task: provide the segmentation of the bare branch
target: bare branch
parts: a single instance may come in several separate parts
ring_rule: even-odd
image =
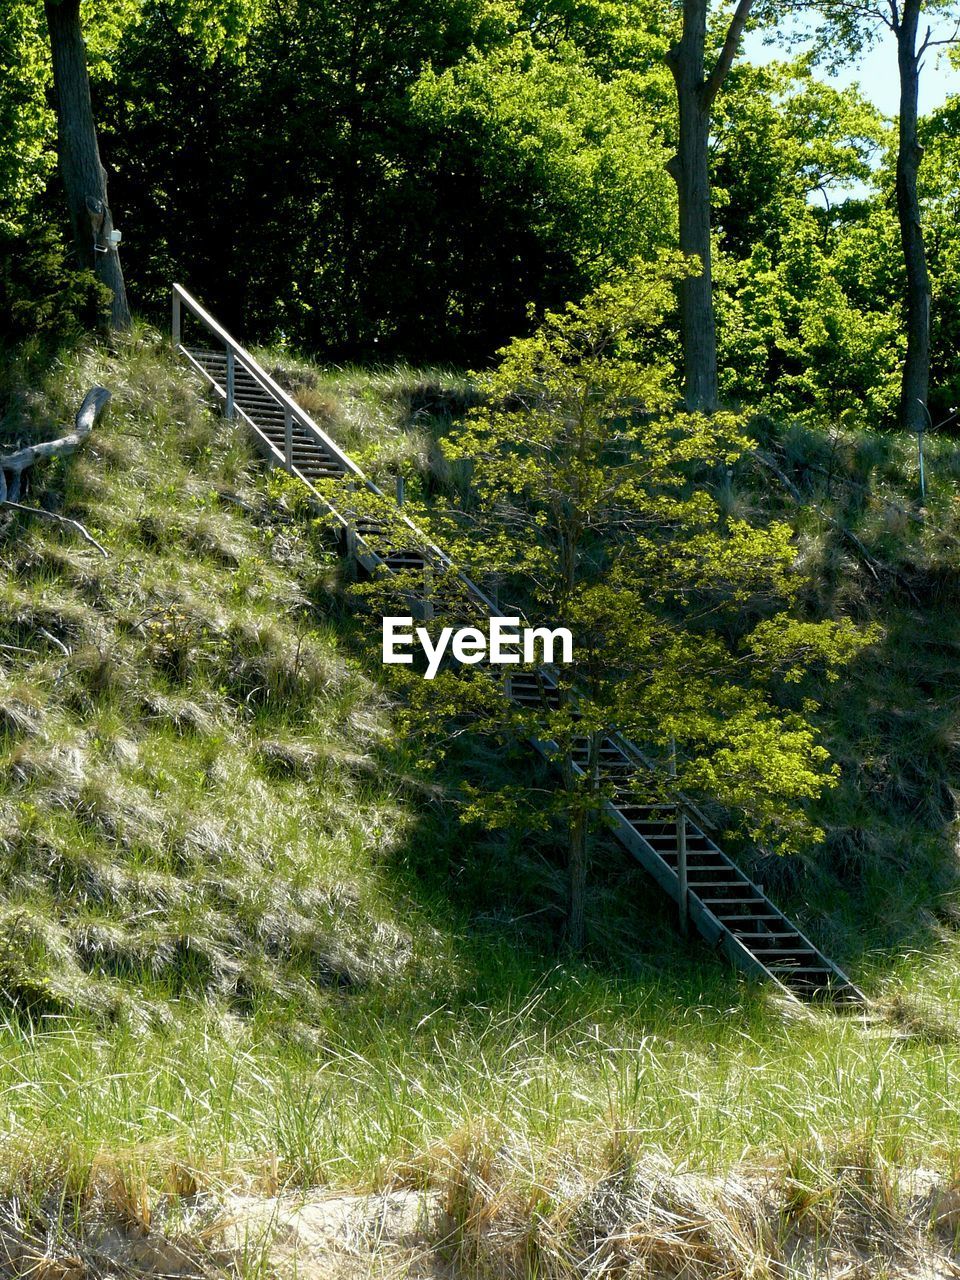
[[[931,39],[932,29],[928,27],[926,38],[920,47],[917,54],[918,58],[924,54],[930,48],[954,44],[960,42],[960,19],[959,17],[953,31],[950,36],[940,39]]]
[[[70,649],[57,637],[53,635],[47,628],[40,627],[40,634],[61,651],[64,656],[70,657]]]
[[[23,505],[19,501],[23,473],[39,461],[71,454],[84,442],[99,419],[111,397],[111,392],[97,385],[87,393],[76,416],[73,431],[55,440],[27,447],[0,459],[0,505],[44,518],[74,530],[89,544],[96,548],[107,559],[108,553],[80,522],[47,510]],[[11,477],[8,485],[7,472]]]
[[[88,392],[76,416],[74,430],[58,439],[25,448],[5,457],[0,457],[0,469],[18,474],[39,461],[56,456],[61,456],[74,452],[89,435],[110,399],[111,394],[107,389],[97,386]]]
[[[704,85],[703,92],[704,105],[708,110],[712,105],[731,67],[738,50],[742,35],[753,4],[753,0],[738,0],[738,4],[728,27],[722,48],[715,65]]]
[[[29,506],[8,499],[2,502],[2,506],[47,519],[74,530],[89,544],[99,551],[105,559],[109,558],[107,551],[89,532],[80,522],[53,512]]]

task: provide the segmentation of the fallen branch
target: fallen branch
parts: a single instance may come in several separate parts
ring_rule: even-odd
[[[100,418],[112,395],[106,388],[96,386],[87,393],[75,418],[74,430],[58,439],[23,448],[12,454],[0,458],[0,505],[42,517],[74,530],[89,544],[94,547],[107,559],[108,553],[80,522],[47,510],[26,506],[19,502],[23,473],[38,462],[54,457],[63,457],[75,452],[89,435]]]
[[[2,505],[16,510],[47,519],[74,530],[79,533],[82,539],[99,551],[105,559],[109,558],[107,551],[89,532],[80,522],[42,508],[36,508],[6,499]]]

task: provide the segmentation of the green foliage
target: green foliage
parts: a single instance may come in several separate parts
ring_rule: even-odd
[[[904,348],[897,309],[878,307],[876,295],[865,305],[858,303],[864,282],[857,277],[861,251],[875,239],[875,224],[850,231],[855,247],[840,239],[832,259],[823,250],[823,233],[812,216],[804,213],[782,236],[776,257],[765,245],[756,246],[744,262],[724,261],[718,264],[721,368],[727,394],[745,403],[764,406],[777,413],[806,413],[826,423],[850,416],[860,426],[888,421],[896,403],[900,359]]]
[[[42,190],[53,167],[54,159],[51,148],[53,128],[52,115],[47,108],[44,94],[48,76],[44,45],[45,27],[41,6],[20,0],[4,0],[0,7],[0,233],[9,238],[24,233],[23,221],[25,213]]]
[[[113,73],[113,59],[140,19],[143,8],[142,0],[81,0],[80,14],[87,54],[88,70],[93,83],[109,79]]]
[[[58,232],[47,224],[21,226],[17,234],[0,231],[0,329],[3,339],[15,341],[31,338],[57,342],[77,337],[84,331],[95,328],[109,301],[109,292],[88,272],[77,272],[70,263],[67,250]]]
[[[845,189],[875,181],[873,166],[890,136],[883,122],[854,87],[839,90],[814,79],[809,55],[790,63],[737,67],[720,104],[716,174],[721,250],[716,264],[721,379],[727,395],[739,402],[825,421],[887,422],[896,409],[903,347],[900,302],[899,236],[892,210],[880,201],[844,200]]]
[[[527,299],[554,306],[602,279],[605,271],[668,242],[674,215],[659,130],[643,108],[651,72],[638,66],[618,77],[594,64],[570,39],[556,43],[509,5],[411,0],[356,12],[302,3],[266,7],[238,65],[228,47],[213,52],[205,34],[189,26],[172,42],[168,8],[149,3],[112,64],[114,80],[100,87],[105,145],[117,162],[112,199],[138,229],[124,255],[145,304],[160,313],[171,276],[182,276],[221,313],[245,310],[261,339],[285,339],[350,358],[414,353],[417,359],[485,359],[509,334],[522,328]],[[199,191],[220,193],[223,199],[198,199]],[[213,154],[202,140],[216,136]]]
[[[640,252],[667,246],[675,234],[672,184],[665,171],[666,156],[661,139],[637,110],[636,99],[624,81],[603,82],[569,40],[542,50],[525,32],[509,43],[467,58],[441,75],[427,69],[412,92],[415,114],[441,141],[450,167],[471,164],[486,200],[522,203],[523,232],[544,258],[550,272],[562,271],[567,282],[574,271],[593,284]]]
[[[749,446],[734,416],[674,413],[670,371],[651,360],[650,341],[672,303],[672,285],[686,266],[667,257],[656,264],[636,264],[561,313],[547,313],[534,333],[505,347],[498,367],[478,380],[485,401],[443,440],[445,458],[470,462],[470,509],[442,503],[415,513],[476,581],[498,581],[501,599],[513,600],[535,624],[572,630],[575,660],[553,659],[560,688],[559,707],[525,712],[507,707],[493,682],[476,667],[450,668],[443,678],[423,682],[410,672],[401,677],[412,708],[404,732],[419,737],[429,760],[457,723],[510,742],[532,734],[553,744],[564,787],[549,802],[537,795],[534,817],[524,787],[472,796],[466,814],[512,827],[552,810],[573,837],[579,821],[594,822],[607,794],[602,774],[572,767],[577,741],[597,744],[603,730],[615,725],[660,754],[663,768],[636,782],[653,796],[668,793],[667,748],[674,742],[680,755],[679,785],[729,804],[752,839],[772,839],[786,853],[818,837],[803,808],[837,777],[810,717],[815,709],[809,678],[815,671],[832,677],[875,636],[842,621],[817,623],[802,618],[795,605],[802,588],[789,525],[725,518],[708,482],[715,469],[732,467]],[[465,604],[447,579],[435,582],[436,626],[462,621]],[[780,691],[800,684],[805,692],[793,709]],[[375,515],[386,521],[390,504],[380,502]],[[396,546],[399,529],[386,536]]]
[[[186,278],[217,312],[236,317],[252,338],[285,342],[348,359],[409,357],[484,364],[509,335],[524,331],[526,301],[554,310],[629,262],[673,243],[677,199],[664,165],[677,138],[674,94],[664,55],[677,33],[678,7],[556,0],[532,7],[518,0],[420,0],[334,8],[296,0],[204,0],[204,4],[151,0],[87,1],[82,10],[100,136],[135,304],[159,321],[171,278]],[[878,14],[839,3],[823,8],[824,38],[802,57],[755,67],[737,59],[716,104],[711,154],[723,390],[732,402],[822,418],[886,422],[892,413],[902,352],[902,257],[893,212],[891,156],[876,164],[894,134],[854,87],[839,89],[816,78],[817,68],[879,34]],[[18,331],[66,328],[87,318],[75,301],[61,307],[64,323],[50,317],[57,278],[52,247],[61,223],[42,5],[3,0],[0,46],[0,228],[12,262],[5,286]],[[932,407],[938,420],[960,399],[955,309],[954,108],[947,107],[925,126],[924,195],[934,293]],[[711,5],[707,45],[715,53],[724,28],[724,12]],[[755,22],[775,24],[779,6],[757,5]],[[950,7],[938,0],[924,7],[936,17]]]
[[[888,135],[888,126],[855,85],[840,89],[816,79],[809,53],[790,62],[774,62],[761,67],[737,62],[717,103],[713,198],[717,211],[723,250],[745,259],[760,244],[775,252],[795,223],[812,217],[826,238],[832,223],[832,208],[852,185],[871,183],[872,165]]]
[[[72,268],[62,234],[63,218],[54,214],[47,189],[56,166],[54,118],[47,97],[51,75],[43,6],[22,0],[4,0],[0,5],[0,338],[10,342],[32,337],[44,341],[68,339],[97,324],[106,296],[89,273],[77,273]],[[94,31],[106,31],[115,17],[109,5],[101,14]],[[117,11],[123,13],[126,0],[122,0]]]

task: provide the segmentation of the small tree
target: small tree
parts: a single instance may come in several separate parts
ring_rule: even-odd
[[[431,681],[401,667],[409,709],[404,730],[434,762],[448,734],[468,728],[506,741],[534,737],[547,744],[561,783],[549,808],[565,829],[569,886],[566,936],[574,949],[584,941],[584,903],[591,849],[612,784],[602,770],[600,746],[612,726],[659,750],[672,740],[681,748],[678,777],[653,767],[637,783],[660,799],[680,785],[731,803],[752,836],[776,836],[787,851],[813,834],[800,805],[830,783],[834,773],[809,718],[812,702],[784,711],[775,695],[776,686],[800,680],[817,663],[834,670],[864,639],[846,624],[802,622],[790,612],[798,586],[790,527],[776,521],[762,527],[725,519],[706,482],[717,468],[731,466],[749,446],[732,415],[675,414],[669,370],[649,359],[649,341],[670,305],[673,282],[689,267],[671,259],[655,267],[640,265],[558,314],[548,313],[535,333],[504,348],[498,368],[479,379],[484,401],[444,445],[447,456],[470,464],[469,501],[409,512],[480,581],[497,578],[500,613],[573,632],[573,661],[555,658],[551,670],[559,693],[523,709],[503,698],[503,674],[542,669],[535,661],[496,668],[452,664]],[[446,625],[481,624],[486,609],[469,600],[454,572],[434,573],[430,591],[434,615],[428,631]],[[492,794],[473,793],[467,813],[507,826],[532,810],[530,789],[521,785]],[[365,588],[386,603],[385,612],[397,613],[395,582]],[[384,541],[395,548],[404,536],[380,502]],[[401,586],[412,593],[422,589],[415,574]]]

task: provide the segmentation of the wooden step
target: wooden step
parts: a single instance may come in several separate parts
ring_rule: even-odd
[[[707,906],[717,914],[716,907],[733,906],[754,903],[760,904],[765,900],[759,893],[751,897],[726,897],[709,894],[698,894]]]
[[[775,942],[784,938],[800,938],[800,933],[795,929],[779,929],[775,932],[771,930],[764,933],[752,932],[754,933],[739,932],[731,928],[732,937],[743,938],[751,942],[759,941],[766,942],[770,940]]]
[[[778,961],[763,965],[771,973],[782,981],[790,979],[803,982],[818,980],[829,982],[833,980],[832,970],[825,963],[795,964]]]
[[[765,965],[769,968],[767,961],[779,956],[799,960],[809,960],[811,956],[816,956],[820,953],[813,947],[806,947],[802,945],[794,947],[766,947],[750,948],[758,960],[762,960]]]
[[[741,875],[732,870],[730,876],[725,879],[702,880],[696,877],[696,868],[688,868],[688,879],[689,887],[702,897],[704,890],[716,888],[739,888],[748,882]]]

